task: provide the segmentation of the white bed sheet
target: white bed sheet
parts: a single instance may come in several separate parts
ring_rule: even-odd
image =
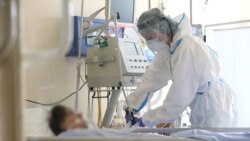
[[[177,137],[169,137],[165,136],[167,137],[62,137],[64,138],[58,137],[29,137],[27,141],[199,141],[201,140],[189,139]]]
[[[195,130],[190,130],[177,132],[172,134],[171,136],[176,137],[192,138],[205,140],[206,141],[250,141],[250,131],[248,132],[216,132],[204,130],[198,129],[193,129]]]
[[[125,141],[127,140],[134,139],[139,141],[144,140],[148,140],[152,141],[154,139],[154,141],[162,140],[162,138],[157,135],[153,134],[146,134],[140,133],[134,134],[130,133],[135,129],[126,130],[128,131],[117,130],[110,132],[110,129],[103,132],[102,133],[97,130],[94,132],[89,130],[83,134],[80,131],[75,133],[71,132],[67,132],[59,138],[54,136],[50,129],[49,129],[47,120],[49,111],[52,108],[48,107],[40,107],[38,108],[33,108],[25,109],[24,128],[25,126],[25,136],[29,137],[29,141],[80,141],[91,140],[95,141],[102,140],[119,140],[121,139]],[[194,138],[209,141],[250,141],[250,130],[247,132],[214,132],[205,130],[197,129],[193,129],[195,130],[182,131],[174,133],[169,137],[163,137],[163,140],[183,140],[178,138],[181,137],[186,138],[185,141],[189,138]],[[68,137],[64,139],[67,135]],[[188,139],[191,140],[195,139]]]
[[[97,128],[93,129],[76,129],[67,131],[60,134],[59,137],[111,137],[109,136],[118,137],[122,137],[126,136],[133,137],[166,137],[161,135],[160,135],[156,133],[134,133],[132,132],[139,128],[135,127],[131,127],[133,128],[114,129],[104,129],[106,128],[100,129]]]

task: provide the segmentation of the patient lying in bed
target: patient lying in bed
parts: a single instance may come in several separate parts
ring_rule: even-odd
[[[50,113],[49,122],[49,126],[52,131],[56,136],[62,133],[63,132],[74,129],[87,129],[88,127],[88,125],[86,121],[82,118],[81,114],[79,114],[75,112],[69,108],[61,105],[60,105],[53,107]]]
[[[65,137],[91,137],[95,136],[96,137],[113,136],[113,137],[117,136],[148,137],[165,137],[167,136],[162,136],[158,134],[147,133],[132,133],[137,127],[135,126],[131,128],[126,128],[118,130],[110,129],[88,128],[88,124],[87,123],[82,117],[80,114],[78,114],[69,108],[62,106],[55,106],[51,111],[49,121],[49,126],[52,131],[56,136]],[[182,137],[191,138],[192,141],[194,138],[209,141],[243,141],[249,141],[250,137],[250,132],[244,133],[223,133],[208,131],[197,129],[191,129],[186,131],[182,131],[172,134],[171,137]]]
[[[79,114],[75,112],[69,108],[64,106],[59,105],[54,107],[53,107],[50,113],[49,122],[49,126],[53,133],[57,136],[68,136],[66,137],[73,136],[127,136],[129,133],[129,136],[140,136],[143,134],[132,134],[131,132],[135,130],[138,127],[120,129],[120,130],[109,129],[89,128],[88,127],[88,123],[82,118],[81,114]]]

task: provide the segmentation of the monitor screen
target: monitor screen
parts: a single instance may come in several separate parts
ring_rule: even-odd
[[[137,49],[136,44],[133,42],[124,42],[124,47],[126,51],[126,54],[129,55],[134,56],[139,55],[139,53]]]
[[[134,13],[134,0],[111,0],[111,11],[110,13],[112,14],[116,12],[118,12],[120,16],[120,19],[118,19],[119,22],[132,23],[133,23]]]

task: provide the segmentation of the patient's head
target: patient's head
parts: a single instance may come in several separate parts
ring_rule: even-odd
[[[54,107],[53,107],[50,114],[49,122],[49,126],[51,130],[52,130],[55,135],[58,135],[63,132],[70,129],[81,128],[88,128],[86,121],[82,118],[81,114],[76,113],[72,110],[71,109],[64,106],[59,105]]]

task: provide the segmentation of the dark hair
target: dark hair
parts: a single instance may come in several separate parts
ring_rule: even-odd
[[[64,119],[67,114],[67,109],[69,108],[65,108],[67,107],[60,105],[56,105],[58,106],[53,107],[50,113],[49,122],[49,126],[52,131],[56,136],[60,134],[60,133],[64,131],[64,129],[62,129],[61,124],[63,123]]]

